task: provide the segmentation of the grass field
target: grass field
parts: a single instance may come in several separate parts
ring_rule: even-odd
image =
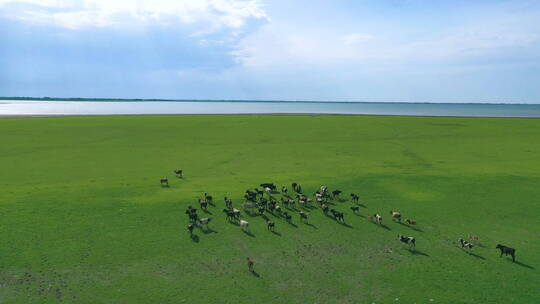
[[[397,303],[540,303],[540,119],[523,119],[333,116],[245,116],[79,117],[0,119],[0,303]],[[263,182],[289,185],[296,180],[310,195],[321,185],[359,194],[365,206],[358,217],[350,212],[351,201],[336,203],[335,208],[346,212],[347,227],[337,223],[317,210],[311,210],[310,225],[300,223],[295,213],[293,226],[275,218],[277,235],[268,231],[262,218],[245,216],[251,226],[252,237],[225,220],[223,196],[231,196],[238,207],[244,191]],[[186,205],[195,205],[205,191],[217,198],[217,207],[210,207],[212,233],[196,230],[196,239],[188,238]],[[396,209],[419,222],[415,229],[390,221],[389,210]],[[470,254],[458,247],[457,238],[470,235],[480,235],[481,243]],[[497,242],[516,248],[517,263],[498,255]],[[417,238],[417,252],[412,252],[397,240],[397,233]],[[388,230],[366,221],[365,214],[381,212]],[[254,257],[257,276],[247,271],[246,256]],[[168,175],[171,188],[161,188],[158,179]],[[183,168],[185,179],[174,178],[173,169]]]

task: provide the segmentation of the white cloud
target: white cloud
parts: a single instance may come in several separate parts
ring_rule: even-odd
[[[370,32],[354,32],[344,33],[342,28],[327,28],[309,29],[292,26],[281,26],[274,24],[268,24],[242,41],[234,54],[238,60],[248,66],[256,67],[297,66],[348,66],[352,64],[383,65],[447,62],[475,57],[498,56],[528,56],[538,49],[540,42],[540,23],[524,14],[518,17],[490,18],[458,26],[450,26],[443,29],[429,31],[408,28],[391,31],[377,30]],[[539,17],[535,12],[532,16]]]
[[[212,32],[221,28],[239,28],[245,25],[249,19],[268,19],[262,4],[256,0],[245,0],[241,1],[227,0],[154,0],[150,1],[128,0],[0,0],[0,13],[6,17],[15,18],[30,23],[49,24],[72,29],[88,27],[109,27],[113,26],[128,27],[137,24],[157,24],[165,26],[175,24],[179,22],[184,24],[205,23],[209,29],[204,31]]]

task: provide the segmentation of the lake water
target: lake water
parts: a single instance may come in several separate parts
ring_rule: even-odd
[[[354,114],[377,115],[442,116],[487,117],[540,117],[540,104],[492,104],[428,103],[382,103],[360,102],[284,102],[248,101],[58,101],[0,100],[0,116],[79,115],[137,115],[160,114],[266,114],[274,113],[281,114]]]

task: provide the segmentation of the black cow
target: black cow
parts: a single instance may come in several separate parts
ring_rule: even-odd
[[[339,197],[342,192],[341,190],[335,190],[333,191],[332,192],[332,198],[339,198]]]
[[[283,215],[285,219],[288,223],[291,223],[292,218],[291,214],[290,216],[287,212],[284,212]]]
[[[359,207],[357,206],[351,206],[350,209],[356,214],[358,214],[359,210]]]
[[[173,171],[175,172],[173,173],[175,173],[177,177],[181,178],[183,177],[182,173],[183,175],[183,170],[177,169]]]
[[[334,217],[337,221],[344,222],[344,213],[342,212],[336,211],[338,210],[331,209],[330,211]]]
[[[508,247],[504,245],[499,244],[495,247],[498,249],[500,249],[501,253],[500,257],[501,255],[501,258],[503,254],[512,256],[512,259],[515,263],[515,249],[513,248]]]
[[[169,187],[168,179],[166,178],[161,178],[160,181],[161,186],[164,187]]]

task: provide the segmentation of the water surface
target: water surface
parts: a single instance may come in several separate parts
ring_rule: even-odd
[[[75,115],[140,115],[163,114],[304,114],[354,114],[377,115],[443,116],[488,117],[540,117],[540,104],[496,104],[430,103],[382,103],[360,102],[299,102],[235,101],[59,101],[49,100],[45,101],[27,100],[1,100],[0,105],[0,115],[4,116]]]

